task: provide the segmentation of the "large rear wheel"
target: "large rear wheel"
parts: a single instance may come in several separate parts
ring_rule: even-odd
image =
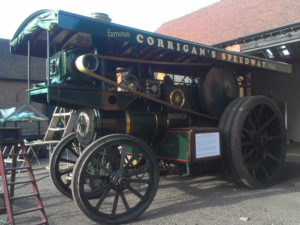
[[[83,213],[92,220],[98,223],[104,223],[117,224],[129,221],[143,213],[153,200],[157,190],[159,177],[158,166],[154,154],[148,145],[136,137],[122,134],[116,134],[103,137],[97,140],[87,147],[81,155],[76,163],[74,170],[72,184],[72,192],[76,203]]]
[[[257,188],[272,184],[279,179],[282,167],[285,157],[285,130],[282,113],[275,102],[270,98],[263,96],[250,96],[247,97],[235,99],[226,109],[222,115],[219,127],[222,132],[223,150],[227,166],[232,176],[237,183],[251,187]]]

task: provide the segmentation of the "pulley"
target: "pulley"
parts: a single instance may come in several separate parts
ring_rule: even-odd
[[[80,144],[84,147],[85,147],[95,140],[97,138],[97,134],[98,134],[97,130],[100,126],[100,114],[97,110],[93,109],[81,109],[77,111],[76,112],[76,116],[75,125],[74,123],[76,137]]]
[[[225,108],[231,101],[239,96],[239,90],[237,80],[232,72],[224,68],[217,67],[213,67],[201,78],[199,86],[198,95],[200,101],[201,107],[205,112],[211,115],[220,117]]]

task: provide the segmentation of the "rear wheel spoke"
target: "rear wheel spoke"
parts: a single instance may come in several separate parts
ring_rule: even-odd
[[[261,163],[261,167],[260,167],[265,175],[266,175],[267,179],[268,178],[272,177],[270,175],[262,164]]]
[[[261,125],[258,130],[259,132],[267,128],[276,117],[275,113],[273,113],[273,115],[265,122],[263,122],[265,123]]]
[[[267,151],[266,156],[272,159],[277,162],[281,162],[281,160],[280,159],[276,157],[272,154],[268,152]]]
[[[246,162],[255,151],[255,147],[252,148],[248,151],[246,153],[244,157],[244,162]]]
[[[263,105],[262,104],[259,108],[259,111],[256,117],[255,125],[257,125],[259,123],[260,119],[261,116],[265,106]]]
[[[255,144],[251,141],[242,141],[242,146],[244,147],[248,146],[252,146]]]
[[[268,142],[270,142],[276,140],[282,140],[283,139],[283,135],[281,134],[277,135],[267,137]]]
[[[249,114],[248,119],[248,120],[252,128],[252,130],[256,130],[256,127],[252,119],[251,114]]]

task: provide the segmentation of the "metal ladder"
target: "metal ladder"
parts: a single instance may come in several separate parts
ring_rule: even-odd
[[[72,123],[73,117],[72,110],[69,110],[62,107],[55,107],[54,114],[53,112],[52,118],[49,124],[49,126],[44,137],[44,141],[47,141],[54,140],[54,135],[55,133],[59,133],[59,135],[58,140],[59,140],[67,135],[72,132],[73,126],[73,121]],[[60,121],[60,125],[59,123]]]
[[[34,176],[27,154],[23,138],[21,132],[21,128],[0,128],[0,173],[2,181],[3,188],[6,207],[6,211],[8,219],[11,225],[15,225],[14,217],[18,215],[39,211],[41,220],[33,224],[35,225],[47,225],[49,224],[47,219],[40,195],[38,189]],[[26,209],[22,210],[13,210],[14,201],[22,199],[27,199],[29,198],[34,198],[35,200],[36,207]],[[32,193],[27,194],[19,196],[15,196],[15,185],[25,185],[31,183]],[[27,172],[28,179],[20,181],[16,181],[16,175],[17,171],[22,171]],[[11,165],[9,168],[5,166],[4,158],[11,157],[12,160]],[[25,166],[24,164],[20,167],[17,166],[17,158],[23,157]],[[2,151],[6,148],[11,148],[8,154],[3,154]],[[7,175],[10,175],[8,180]]]

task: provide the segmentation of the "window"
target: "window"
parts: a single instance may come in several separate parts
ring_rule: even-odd
[[[279,47],[280,54],[284,57],[289,57],[290,56],[290,52],[285,45],[283,45]]]
[[[268,58],[272,58],[271,59],[275,58],[274,54],[273,53],[270,49],[266,49],[266,51]]]

